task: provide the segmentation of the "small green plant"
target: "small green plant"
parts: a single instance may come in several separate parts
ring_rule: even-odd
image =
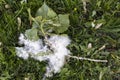
[[[30,34],[32,37],[32,33],[34,36],[34,39],[38,39],[37,34],[38,36],[37,31],[41,36],[45,36],[50,34],[51,32],[57,34],[65,32],[68,28],[69,26],[69,14],[63,14],[65,15],[61,14],[57,15],[53,10],[46,5],[46,3],[44,3],[41,8],[39,8],[36,14],[36,17],[34,18],[31,16],[30,9],[28,9],[30,20],[34,21],[33,22],[32,29],[26,31],[26,36],[29,36],[28,39],[32,39],[30,38]],[[30,31],[31,33],[29,33]]]

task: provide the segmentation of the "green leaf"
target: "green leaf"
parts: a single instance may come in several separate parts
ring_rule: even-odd
[[[96,5],[99,7],[101,6],[101,1],[97,1]]]
[[[46,4],[45,2],[42,6],[42,7],[39,8],[36,14],[36,16],[42,16],[42,17],[47,19],[52,18],[53,18],[58,15],[50,8],[46,5]]]
[[[53,18],[57,16],[57,14],[50,8],[48,8],[47,18],[48,17],[49,18]]]
[[[66,31],[68,29],[70,21],[69,20],[69,15],[67,14],[64,15],[60,14],[58,15],[59,19],[59,23],[62,25],[58,27],[55,28],[57,29],[55,29],[57,33],[62,33]]]
[[[25,35],[27,38],[27,39],[35,41],[37,41],[39,38],[37,34],[38,30],[35,28],[30,29],[26,30]]]

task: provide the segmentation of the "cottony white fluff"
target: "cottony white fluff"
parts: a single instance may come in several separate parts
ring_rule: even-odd
[[[17,55],[18,56],[23,58],[24,59],[28,59],[28,57],[31,57],[35,59],[40,61],[44,61],[47,60],[48,62],[48,66],[46,68],[46,74],[44,74],[48,77],[52,76],[52,73],[56,73],[60,72],[60,71],[64,64],[65,60],[65,56],[70,54],[70,51],[65,47],[70,44],[70,39],[66,36],[60,36],[56,35],[52,36],[47,40],[50,45],[50,46],[53,51],[53,53],[52,54],[44,55],[44,53],[40,53],[42,52],[46,52],[51,50],[48,48],[47,49],[47,45],[43,45],[43,41],[40,39],[37,41],[31,41],[27,39],[26,40],[23,34],[21,34],[19,38],[20,42],[18,43],[23,44],[24,44],[24,47],[16,47]],[[41,54],[39,53],[43,54],[43,56],[37,55],[39,54]]]
[[[47,50],[47,46],[43,46],[42,40],[40,39],[37,41],[32,41],[24,38],[26,37],[22,34],[20,34],[19,41],[20,39],[19,43],[22,44],[24,44],[24,47],[16,47],[17,55],[18,56],[23,58],[24,59],[28,59],[29,56],[32,55],[30,56],[36,55],[40,52],[46,52]]]
[[[47,66],[47,69],[46,76],[53,76],[49,74],[52,72],[51,71],[55,73],[60,72],[60,70],[63,66],[65,61],[65,56],[70,54],[70,52],[66,47],[69,43],[70,45],[70,39],[66,36],[60,36],[56,35],[51,37],[48,39],[48,40],[51,45],[51,46],[54,50],[54,54],[48,56],[49,60],[49,66]]]

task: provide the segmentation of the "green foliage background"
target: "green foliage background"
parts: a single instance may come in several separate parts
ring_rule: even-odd
[[[60,14],[66,14],[66,13],[70,14],[70,25],[69,29],[65,33],[69,35],[72,40],[72,44],[68,47],[75,56],[88,57],[88,58],[101,59],[107,59],[109,63],[99,63],[95,62],[83,61],[73,59],[67,60],[64,67],[62,69],[60,73],[56,74],[52,78],[48,78],[48,80],[120,80],[120,1],[118,0],[86,0],[87,2],[87,11],[86,13],[84,12],[82,0],[46,0],[46,3],[56,12]],[[2,44],[0,47],[0,80],[23,80],[27,79],[32,80],[41,80],[45,71],[45,67],[46,63],[44,62],[40,62],[32,59],[26,60],[19,58],[16,55],[14,47],[19,46],[18,43],[18,37],[20,33],[25,31],[26,29],[30,29],[32,26],[29,20],[27,9],[30,8],[33,18],[38,8],[43,4],[43,0],[29,0],[25,3],[21,4],[19,0],[0,0],[0,42],[2,42]],[[91,24],[94,20],[96,24],[99,23],[103,23],[103,25],[98,29],[92,28]],[[20,27],[18,25],[17,18],[20,17],[22,22]],[[88,49],[88,44],[92,42],[92,48]],[[106,45],[105,49],[99,50],[103,45]],[[8,8],[5,7],[8,5]]]

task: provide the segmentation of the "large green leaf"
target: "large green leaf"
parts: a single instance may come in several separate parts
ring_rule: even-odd
[[[50,29],[51,29],[57,33],[62,33],[68,29],[70,21],[69,23],[69,15],[67,14],[64,15],[60,14],[57,16],[57,14],[50,8],[45,4],[47,3],[44,3],[41,8],[39,8],[36,14],[35,20],[33,24],[34,29],[35,28],[37,27],[41,27],[42,26],[39,25],[43,23],[42,28],[43,27],[45,31],[45,28]]]
[[[64,15],[60,14],[58,15],[59,19],[59,23],[62,25],[55,28],[57,30],[54,30],[58,33],[62,33],[68,29],[70,21],[69,20],[69,15],[67,14]]]
[[[39,38],[37,34],[38,30],[35,28],[30,29],[26,30],[25,35],[27,38],[28,39],[34,41],[38,40]]]
[[[58,15],[50,8],[46,5],[46,4],[45,2],[42,6],[42,7],[39,8],[36,14],[36,16],[42,16],[42,17],[47,19],[52,18],[53,18]]]

